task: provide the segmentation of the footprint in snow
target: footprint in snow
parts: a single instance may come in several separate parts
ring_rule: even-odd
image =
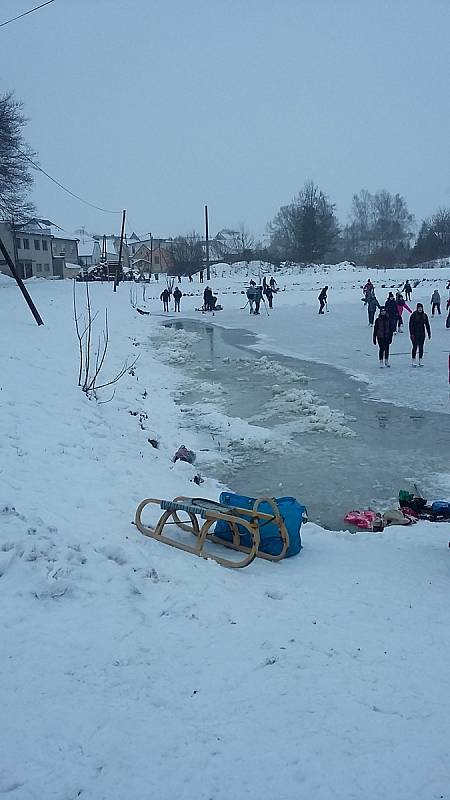
[[[270,599],[277,600],[283,600],[285,596],[285,594],[276,590],[270,590],[272,591],[266,591],[264,595]]]
[[[106,546],[97,550],[97,551],[103,555],[108,559],[116,563],[117,565],[122,566],[127,563],[127,558],[123,549],[118,547],[110,547]]]

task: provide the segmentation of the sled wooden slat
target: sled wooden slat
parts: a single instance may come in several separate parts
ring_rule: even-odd
[[[289,546],[289,538],[285,524],[273,499],[265,497],[257,499],[251,509],[224,506],[211,500],[181,496],[171,501],[152,498],[144,499],[138,506],[135,517],[135,525],[143,535],[153,538],[163,543],[206,559],[211,559],[223,566],[231,568],[242,568],[247,566],[257,557],[273,561],[279,561],[284,557]],[[278,527],[283,544],[280,554],[273,555],[259,551],[260,539],[259,526],[273,521]],[[244,553],[243,559],[235,560],[225,558],[205,549],[206,541]],[[152,504],[160,507],[163,512],[154,528],[142,523],[142,512],[147,506]],[[215,535],[211,528],[219,520],[229,523],[232,533],[232,541],[227,541]],[[191,543],[169,536],[165,527],[170,524],[175,524],[178,529],[195,536],[195,540]],[[241,544],[241,537],[238,526],[248,531],[252,543],[250,548]],[[273,510],[272,514],[259,511],[259,506],[263,503],[269,503]],[[180,520],[179,512],[185,513],[190,520]]]

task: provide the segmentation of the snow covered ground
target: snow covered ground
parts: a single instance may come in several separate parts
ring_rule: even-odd
[[[38,329],[13,281],[1,278],[0,299],[3,336],[0,377],[0,585],[2,630],[0,698],[3,731],[0,764],[0,792],[21,800],[49,799],[116,800],[153,796],[166,800],[213,800],[277,798],[433,800],[450,796],[448,729],[450,686],[447,612],[450,525],[421,523],[409,528],[390,528],[381,534],[328,533],[310,522],[304,528],[302,554],[281,564],[254,563],[244,571],[231,572],[141,537],[132,524],[135,508],[143,497],[199,494],[192,480],[196,467],[170,460],[181,443],[196,450],[203,434],[186,427],[175,399],[181,380],[170,364],[190,356],[185,332],[165,353],[155,343],[161,340],[159,298],[137,303],[153,313],[141,317],[129,303],[129,286],[90,285],[97,330],[101,334],[103,309],[108,306],[110,345],[102,374],[113,378],[127,357],[140,356],[134,369],[90,401],[78,388],[78,354],[72,314],[72,281],[29,280],[28,287],[46,325]],[[433,322],[433,339],[426,345],[425,368],[411,370],[407,333],[395,337],[391,372],[379,370],[359,289],[368,273],[351,269],[318,270],[312,275],[281,274],[273,314],[252,318],[243,311],[245,275],[232,278],[226,268],[212,283],[226,309],[210,320],[229,327],[245,327],[258,334],[262,348],[332,363],[368,381],[373,397],[411,406],[448,412],[447,356],[449,343],[443,316]],[[450,269],[427,273],[412,297],[428,304],[435,284],[444,297]],[[373,278],[379,299],[406,275],[388,272]],[[331,313],[317,316],[317,290],[328,282]],[[182,299],[183,316],[198,318],[199,296]],[[199,492],[214,499],[221,487],[208,477]],[[182,283],[183,290],[199,291],[198,284]],[[85,286],[77,284],[80,311]]]

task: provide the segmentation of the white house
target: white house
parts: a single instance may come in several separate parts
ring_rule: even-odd
[[[86,267],[96,266],[96,265],[100,264],[101,258],[101,249],[100,242],[96,239],[83,239],[78,242],[78,260],[80,265]]]

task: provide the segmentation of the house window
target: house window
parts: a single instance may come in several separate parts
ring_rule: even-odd
[[[35,250],[40,250],[40,240],[34,240],[34,246]]]
[[[43,240],[42,243],[42,247],[43,251],[47,251],[48,249],[48,244],[47,240]]]
[[[30,248],[29,243],[29,239],[24,238],[23,241],[23,249],[29,250]]]
[[[160,260],[159,255],[155,255],[153,260],[155,265],[159,265],[160,264]]]
[[[42,272],[42,264],[36,264],[36,268],[37,272]]]
[[[16,238],[16,244],[18,249],[21,249],[21,240],[20,238]]]
[[[45,264],[44,265],[44,271],[49,272],[49,264],[47,263]]]

